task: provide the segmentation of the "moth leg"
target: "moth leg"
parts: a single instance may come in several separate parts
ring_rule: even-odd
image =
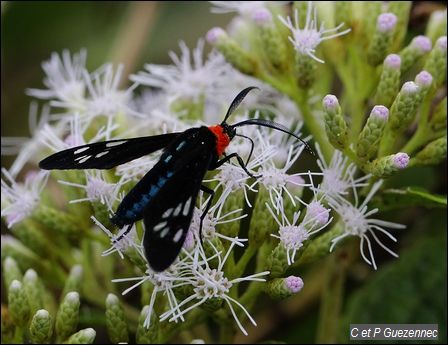
[[[246,161],[245,165],[247,165],[250,160],[251,157],[253,153],[254,147],[254,143],[253,139],[247,136],[240,134],[235,134],[235,136],[242,137],[246,139],[250,140],[251,144],[251,147],[250,152]]]
[[[131,230],[133,225],[133,222],[132,224],[128,224],[126,229],[118,238],[113,241],[115,243],[119,242],[120,240],[124,238],[124,236],[128,234]]]
[[[200,223],[199,234],[201,245],[203,245],[203,237],[202,235],[203,221],[206,215],[211,207],[213,199],[215,194],[214,190],[211,189],[203,185],[201,185],[200,189],[211,196],[200,218]]]
[[[225,156],[223,159],[219,160],[218,161],[211,165],[210,169],[213,170],[219,167],[230,160],[230,159],[235,157],[241,167],[246,173],[249,176],[256,179],[262,176],[260,175],[254,175],[248,171],[241,157],[238,153],[234,152],[229,155]]]

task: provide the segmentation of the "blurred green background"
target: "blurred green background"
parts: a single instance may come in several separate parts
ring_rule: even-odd
[[[43,88],[41,63],[49,58],[52,52],[61,52],[64,48],[76,53],[81,48],[87,48],[87,65],[90,72],[106,62],[126,63],[125,79],[128,74],[142,69],[144,63],[169,63],[168,50],[178,51],[178,42],[183,39],[189,47],[194,47],[199,37],[203,37],[207,30],[214,26],[225,26],[233,16],[211,14],[209,2],[111,2],[56,2],[1,2],[1,76],[2,80],[1,97],[1,136],[28,136],[28,111],[31,98],[25,95],[25,88]],[[342,341],[347,341],[347,328],[350,323],[439,323],[440,344],[446,342],[447,303],[446,244],[446,209],[427,209],[413,207],[405,210],[384,212],[380,216],[385,219],[394,219],[409,225],[404,233],[398,235],[400,243],[394,250],[400,253],[400,259],[384,262],[390,258],[378,251],[379,272],[374,272],[361,263],[353,265],[348,271],[345,288],[345,300],[342,307],[343,317],[335,327],[340,328]],[[322,260],[303,272],[305,287],[302,293],[293,300],[284,301],[262,313],[254,315],[259,325],[248,337],[240,336],[237,341],[247,342],[271,339],[291,343],[315,342],[318,328],[320,287],[324,286],[325,270],[328,264],[327,260]],[[438,193],[444,193],[446,186],[446,162],[436,168],[410,168],[396,179],[399,185],[418,185]],[[423,32],[429,10],[410,18],[413,32]],[[11,157],[2,157],[2,166],[9,166]],[[85,320],[81,327],[97,326]],[[98,333],[96,342],[108,341]],[[431,6],[440,6],[432,1]]]

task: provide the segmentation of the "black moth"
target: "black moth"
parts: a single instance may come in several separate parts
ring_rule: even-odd
[[[143,244],[146,258],[153,271],[163,271],[171,265],[178,255],[182,247],[192,219],[197,196],[200,190],[212,195],[201,217],[201,224],[211,205],[214,191],[201,184],[207,170],[214,170],[232,158],[236,158],[238,162],[248,175],[255,177],[247,170],[242,158],[236,153],[225,155],[224,151],[234,136],[241,136],[251,141],[252,147],[247,161],[249,161],[254,145],[252,139],[236,133],[236,128],[247,125],[256,125],[272,128],[286,133],[302,141],[312,153],[307,144],[284,126],[265,119],[249,119],[229,126],[226,121],[248,93],[256,87],[248,87],[240,92],[232,102],[221,124],[215,126],[190,128],[183,132],[127,139],[106,141],[74,147],[54,154],[41,161],[39,167],[46,170],[57,169],[108,169],[162,149],[165,149],[158,162],[135,186],[124,198],[110,221],[120,228],[127,226],[125,233],[129,232],[134,222],[143,219],[145,226]]]

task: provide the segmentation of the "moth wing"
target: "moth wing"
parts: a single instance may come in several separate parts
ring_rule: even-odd
[[[150,266],[156,271],[162,271],[169,267],[177,257],[181,249],[190,226],[196,201],[201,185],[202,181],[210,163],[211,157],[210,151],[200,148],[178,163],[178,167],[163,187],[163,190],[154,197],[145,209],[144,214],[145,233],[143,243],[146,257]]]
[[[40,161],[39,167],[46,170],[59,169],[63,170],[70,169],[108,169],[162,149],[172,142],[177,137],[182,133],[169,133],[167,134],[127,139],[106,141],[88,144],[72,148],[58,152]]]

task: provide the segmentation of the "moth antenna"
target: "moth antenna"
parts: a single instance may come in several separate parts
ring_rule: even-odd
[[[304,144],[306,148],[312,155],[316,156],[314,152],[308,144],[302,139],[295,134],[290,131],[284,126],[280,124],[270,120],[262,119],[249,119],[235,124],[229,127],[235,128],[247,125],[256,125],[273,129],[278,130],[294,137],[300,141]]]
[[[257,87],[252,86],[242,90],[234,99],[231,104],[226,114],[224,119],[221,124],[221,125],[225,124],[228,118],[239,105],[250,91],[254,89],[260,89]]]

